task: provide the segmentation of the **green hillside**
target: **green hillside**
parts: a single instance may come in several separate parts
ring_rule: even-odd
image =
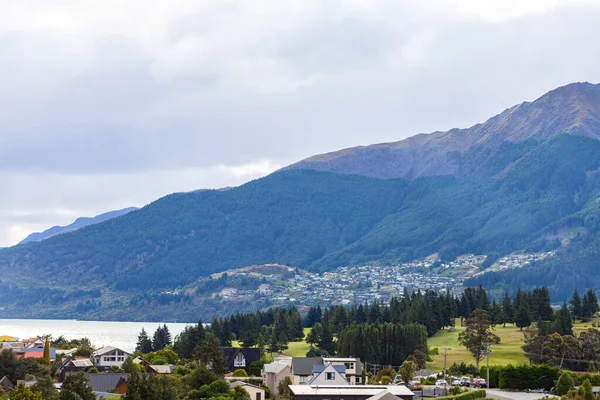
[[[527,282],[537,285],[547,284],[554,293],[571,293],[574,283],[583,288],[592,283],[599,289],[596,237],[600,219],[600,141],[566,134],[545,142],[505,143],[496,147],[474,148],[461,155],[461,170],[454,176],[426,177],[407,182],[400,179],[385,180],[359,176],[300,170],[281,171],[231,190],[172,194],[121,217],[37,243],[21,245],[0,251],[0,306],[34,304],[59,305],[70,299],[98,298],[101,292],[112,300],[122,297],[122,308],[135,307],[129,300],[135,292],[145,296],[186,285],[212,273],[255,264],[276,263],[323,271],[342,266],[378,260],[383,262],[414,259],[437,253],[447,260],[464,253],[499,255],[518,250],[536,251],[556,249],[561,245],[561,231],[577,229],[583,234],[558,254],[557,260],[581,261],[578,278],[557,279],[566,266],[557,261],[550,274],[537,270]],[[522,269],[509,284],[514,287],[534,269]],[[72,315],[82,315],[99,305],[86,303]],[[502,289],[502,279],[484,282]],[[142,319],[145,310],[138,310]]]

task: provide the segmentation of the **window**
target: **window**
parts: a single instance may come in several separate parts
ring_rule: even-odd
[[[256,400],[262,400],[262,393],[258,392],[256,394]]]
[[[325,379],[328,380],[334,380],[335,378],[335,373],[333,372],[327,372],[325,375]]]
[[[361,378],[362,377],[359,376],[355,377],[355,382],[358,384],[362,383],[361,382]]]
[[[355,364],[351,362],[346,362],[348,363],[344,363],[344,365],[347,371],[348,370],[353,370],[355,365]]]
[[[241,352],[239,352],[236,356],[234,360],[234,366],[237,367],[244,367],[246,366],[246,362],[245,358]]]
[[[124,357],[119,357],[118,356],[117,361],[124,361]]]
[[[308,376],[300,376],[299,379],[300,384],[307,384],[308,382]]]

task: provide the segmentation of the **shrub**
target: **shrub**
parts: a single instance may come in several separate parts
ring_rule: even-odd
[[[562,396],[568,393],[574,385],[574,381],[570,373],[566,372],[563,372],[560,376],[557,383],[556,388],[556,394],[560,396]]]
[[[257,376],[255,377],[261,376],[261,374],[265,361],[263,360],[259,360],[251,363],[248,367],[248,375],[253,376]]]
[[[587,379],[582,383],[581,388],[583,389],[583,393],[585,400],[592,400],[593,398],[593,391],[591,383],[589,379]]]
[[[438,397],[437,400],[464,400],[485,399],[486,397],[486,390],[481,389],[483,390],[474,390],[462,393],[457,395],[441,397]]]
[[[553,387],[556,380],[559,374],[560,368],[546,365],[529,365],[524,364],[516,366],[510,365],[495,368],[500,368],[499,379],[499,387],[502,389],[512,389],[517,390],[536,389],[543,388],[547,390]],[[490,372],[493,370],[490,367]]]
[[[238,369],[234,371],[232,375],[234,377],[248,377],[248,375],[246,371],[242,369]]]

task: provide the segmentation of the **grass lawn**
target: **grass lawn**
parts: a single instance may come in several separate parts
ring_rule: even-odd
[[[490,365],[505,365],[510,364],[529,363],[521,347],[524,343],[523,332],[513,325],[507,323],[507,327],[496,326],[493,333],[500,336],[501,340],[500,344],[491,346]],[[450,348],[447,352],[447,367],[453,364],[462,362],[474,364],[474,360],[470,354],[458,341],[458,335],[465,329],[459,325],[461,320],[457,319],[455,324],[457,328],[455,332],[450,332],[446,329],[439,332],[433,337],[428,339],[428,343],[431,348],[438,347],[440,355],[432,356],[433,360],[431,363],[427,363],[427,367],[437,370],[443,369],[444,361],[444,352],[443,348]],[[577,335],[582,331],[592,327],[592,322],[586,323],[578,323],[574,325],[574,333]],[[482,365],[486,362],[484,358]]]
[[[304,357],[310,348],[309,344],[304,341],[292,342],[288,342],[288,349],[281,354],[283,355],[294,357]],[[240,342],[235,339],[232,343],[232,347],[242,347]],[[304,339],[307,336],[311,328],[304,328]],[[274,356],[278,356],[275,353]]]
[[[296,342],[290,342],[288,345],[288,349],[281,354],[288,356],[295,357],[305,357],[310,348],[309,344],[304,341]],[[308,334],[311,328],[304,328],[304,339]]]

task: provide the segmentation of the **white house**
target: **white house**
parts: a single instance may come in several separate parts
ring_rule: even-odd
[[[364,383],[360,380],[362,380],[362,367],[361,362],[359,358],[330,357],[323,358],[323,363],[326,364],[330,363],[335,366],[345,366],[345,377],[349,382],[349,383],[354,385]]]
[[[92,353],[92,359],[95,365],[99,367],[111,367],[113,366],[120,367],[123,363],[127,357],[131,356],[131,354],[120,349],[110,346],[97,350]]]
[[[313,366],[313,378],[307,383],[310,385],[351,385],[346,378],[346,373],[344,365],[337,365],[327,364],[325,365],[319,364]]]

